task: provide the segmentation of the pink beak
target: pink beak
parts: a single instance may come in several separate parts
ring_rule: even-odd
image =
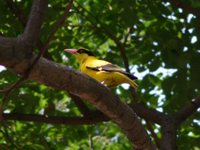
[[[76,54],[78,50],[76,49],[64,49],[64,51],[72,54]]]

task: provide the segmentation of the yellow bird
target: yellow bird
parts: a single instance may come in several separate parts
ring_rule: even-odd
[[[92,52],[86,49],[81,48],[79,49],[65,49],[64,51],[72,54],[76,57],[80,64],[80,71],[95,79],[100,82],[106,86],[110,87],[114,87],[119,85],[123,83],[127,83],[131,85],[132,87],[137,88],[137,84],[133,81],[138,78],[133,75],[124,71],[119,67],[118,66],[106,61],[97,59],[93,54]]]

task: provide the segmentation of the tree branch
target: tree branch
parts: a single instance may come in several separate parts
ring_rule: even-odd
[[[176,138],[177,134],[175,124],[175,118],[172,116],[167,116],[166,118],[165,116],[163,123],[161,127],[161,131],[162,135],[160,142],[160,148],[163,150],[177,150],[176,142],[177,136]]]
[[[40,27],[41,27],[44,16],[45,11],[47,7],[48,1],[49,0],[34,0],[32,6],[28,21],[26,27],[24,31],[24,33],[23,33],[21,38],[26,41],[26,44],[31,46],[29,47],[31,47],[35,44],[39,36],[40,32]]]
[[[183,108],[173,115],[167,115],[167,116],[163,118],[162,123],[161,129],[162,133],[161,144],[161,149],[168,149],[175,150],[177,149],[176,144],[176,138],[177,132],[176,132],[178,125],[179,125],[195,112],[200,106],[200,96],[196,97],[198,98],[193,99],[191,103]]]
[[[71,97],[74,102],[79,109],[79,110],[84,116],[88,116],[92,113],[89,109],[79,97],[75,95],[71,94],[70,95]]]
[[[52,39],[53,41],[54,36],[57,31],[63,24],[68,15],[69,11],[71,8],[73,4],[73,0],[71,0],[64,13],[61,17],[56,23],[54,27],[50,33],[46,43],[40,51],[39,53],[33,61],[27,70],[22,78],[25,78],[26,79],[31,71],[32,69],[38,61],[43,55],[47,49]],[[33,6],[34,8],[34,3]],[[31,20],[30,18],[29,20]],[[30,17],[31,19],[31,16]]]
[[[30,114],[14,113],[4,113],[3,115],[3,119],[6,120],[11,120],[24,121],[28,121],[44,123],[58,124],[71,125],[78,125],[89,124],[93,124],[104,121],[108,121],[109,119],[105,116],[97,114],[89,117],[59,117],[49,116],[47,117],[43,115]]]
[[[0,36],[0,49],[4,49],[7,50],[5,49],[14,47],[14,45],[16,45],[17,38],[16,40],[16,38],[6,37]],[[6,51],[5,52],[6,54]]]
[[[160,140],[154,130],[152,126],[152,122],[147,121],[146,124],[146,125],[152,136],[153,137],[156,144],[157,148],[160,148]]]
[[[21,54],[16,52],[15,54],[15,45],[17,45],[17,39],[15,38],[9,38],[0,36],[0,52],[1,50],[0,58],[1,60],[0,65],[4,65],[3,64],[6,66],[10,67],[14,67],[15,64],[21,60],[22,61],[20,57],[21,55],[22,57],[22,54],[20,55]],[[11,59],[13,60],[8,61],[12,55],[15,55],[15,58]]]
[[[55,34],[59,28],[63,25],[66,19],[67,18],[71,8],[72,8],[74,0],[70,0],[69,4],[67,5],[63,15],[62,15],[56,23],[51,31],[44,47],[44,48],[48,46],[49,44],[53,39],[55,35]]]
[[[175,114],[176,125],[179,125],[183,122],[194,113],[195,113],[200,106],[200,96],[196,97],[195,99],[191,99],[193,100],[183,108],[176,113]]]
[[[178,8],[180,7],[181,8],[185,11],[189,13],[192,13],[193,14],[200,19],[200,11],[197,9],[193,7],[188,4],[186,4],[182,2],[179,0],[170,0],[170,1],[172,4],[173,5]]]
[[[47,60],[48,59],[41,58],[35,66],[29,76],[29,79],[45,84],[54,88],[69,91],[69,92],[82,98],[83,99],[87,100],[94,105],[122,128],[126,134],[129,140],[133,143],[135,148],[140,149],[153,149],[149,138],[146,132],[138,119],[136,115],[130,107],[120,101],[120,100],[117,96],[112,94],[110,90],[104,86],[93,79],[87,76],[73,70],[64,66]],[[20,64],[26,66],[35,58],[33,56],[32,60],[24,58],[24,62],[19,62],[15,64],[15,68],[9,68],[17,73],[25,73],[26,68],[17,66]],[[11,53],[9,59],[2,64],[1,60],[2,55],[1,55],[4,51],[0,48],[0,64],[5,66],[7,63],[6,67],[10,66],[9,63],[14,57]],[[17,47],[16,50],[21,51],[17,49]]]
[[[166,115],[163,113],[157,111],[153,109],[146,107],[144,104],[140,103],[135,103],[137,104],[132,104],[130,105],[132,109],[136,112],[136,114],[142,118],[143,118],[148,121],[150,121],[154,123],[156,123],[160,125],[162,125],[165,120],[167,116],[168,115]]]

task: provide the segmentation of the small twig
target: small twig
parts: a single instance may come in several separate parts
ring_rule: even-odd
[[[71,8],[72,8],[74,0],[70,0],[69,4],[67,6],[65,11],[64,12],[64,13],[59,19],[51,31],[46,43],[46,48],[53,39],[55,35],[55,34],[59,28],[63,25],[66,19],[67,18]]]
[[[2,100],[0,104],[0,121],[3,120],[3,110],[4,106],[7,102],[7,98],[9,94],[12,90],[16,88],[25,80],[25,76],[21,76],[23,77],[21,78],[16,82],[13,84],[8,88],[1,90],[0,91],[2,93],[4,93]]]
[[[1,126],[4,128],[0,130],[0,131],[4,136],[7,142],[11,144],[15,147],[16,150],[20,150],[20,145],[19,147],[16,143],[15,145],[15,141],[13,139],[14,135],[13,137],[13,134],[8,133],[7,128],[8,130],[8,125],[7,127],[4,121],[2,124],[1,122]]]
[[[128,58],[126,54],[125,48],[124,44],[125,46],[125,43],[121,43],[120,41],[116,41],[117,43],[116,44],[120,51],[120,53],[122,57],[125,67],[126,71],[130,73],[129,64]],[[132,103],[138,103],[140,100],[137,94],[137,89],[136,89],[131,86],[130,85],[130,89],[132,97]]]
[[[3,119],[3,102],[1,102],[0,107],[0,123]]]
[[[128,27],[128,33],[125,35],[123,43],[125,46],[128,40],[128,38],[133,31],[133,30],[134,29],[132,25],[129,29]]]
[[[137,93],[137,89],[132,87],[130,87],[131,95],[133,99],[131,102],[133,104],[139,103],[140,101],[140,99]]]
[[[199,96],[194,99],[192,99],[192,101],[184,107],[181,109],[176,113],[175,112],[175,117],[176,125],[179,125],[184,121],[195,112],[196,112],[196,111],[200,106],[200,96]]]
[[[26,77],[25,75],[20,78],[20,79],[10,86],[1,90],[0,89],[0,93],[4,93],[4,95],[9,94],[13,89],[18,87],[20,83],[24,81]]]
[[[152,122],[146,121],[146,124],[148,129],[151,133],[151,134],[155,141],[157,148],[160,148],[160,140],[154,131],[153,127],[152,126]]]
[[[125,51],[126,51],[124,45],[124,43],[122,43],[119,41],[115,41],[116,44],[120,52],[120,54],[122,57],[125,67],[126,71],[130,73],[129,64],[128,58]]]
[[[42,57],[44,53],[47,49],[50,43],[54,38],[55,34],[58,30],[64,23],[67,17],[68,17],[69,11],[71,8],[73,4],[73,1],[75,0],[71,0],[69,4],[68,4],[64,13],[56,23],[50,33],[47,39],[46,43],[40,51],[40,52],[35,59],[30,67],[30,71],[36,63],[37,63],[40,58],[41,57]]]
[[[84,104],[83,100],[82,100],[78,97],[76,95],[70,94],[71,97],[74,102],[78,108],[81,113],[85,116],[87,116],[91,115],[91,112],[88,107]]]
[[[89,136],[89,146],[90,150],[94,150],[93,138],[90,134]]]

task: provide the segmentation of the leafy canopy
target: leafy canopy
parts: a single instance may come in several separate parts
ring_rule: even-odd
[[[62,28],[59,29],[49,47],[48,52],[53,61],[65,64],[74,68],[78,68],[78,65],[74,58],[63,52],[63,48],[77,48],[84,47],[94,52],[97,56],[124,67],[124,57],[118,43],[122,43],[129,63],[129,68],[140,80],[137,81],[139,86],[138,94],[142,102],[146,103],[150,107],[169,114],[175,112],[182,107],[190,100],[200,94],[200,44],[198,41],[200,37],[199,24],[200,18],[181,8],[178,8],[167,1],[158,0],[153,2],[146,0],[108,0],[92,0],[77,0],[70,11],[70,15]],[[114,124],[110,122],[91,125],[83,125],[75,126],[44,124],[30,122],[10,121],[0,124],[0,147],[15,149],[67,149],[71,150],[78,149],[88,149],[92,147],[95,149],[117,150],[130,149],[130,144],[119,128]],[[6,107],[6,112],[33,114],[45,114],[55,116],[81,116],[79,110],[66,92],[56,90],[34,82],[28,81],[9,95],[9,101]],[[195,114],[183,124],[178,132],[179,135],[178,142],[179,149],[194,149],[198,147],[199,131],[199,124],[200,120],[194,118],[200,118],[199,114]],[[13,13],[4,0],[0,4],[0,31],[3,36],[18,36],[23,32],[24,26]],[[42,28],[40,40],[44,43],[47,38],[55,23],[63,13],[68,3],[63,0],[58,1],[49,1],[48,9],[46,15]],[[0,88],[5,87],[20,78],[8,70],[4,70],[0,72]],[[115,92],[127,103],[131,101],[131,93],[123,86],[119,86]],[[31,1],[15,1],[15,3],[22,11],[24,16],[28,17],[31,5]],[[189,5],[195,10],[200,10],[200,2],[196,0],[189,1],[182,1],[185,5]],[[160,127],[154,124],[153,128],[160,137]],[[92,109],[94,109],[90,104],[86,104]],[[37,54],[38,50],[36,47],[35,51]]]

